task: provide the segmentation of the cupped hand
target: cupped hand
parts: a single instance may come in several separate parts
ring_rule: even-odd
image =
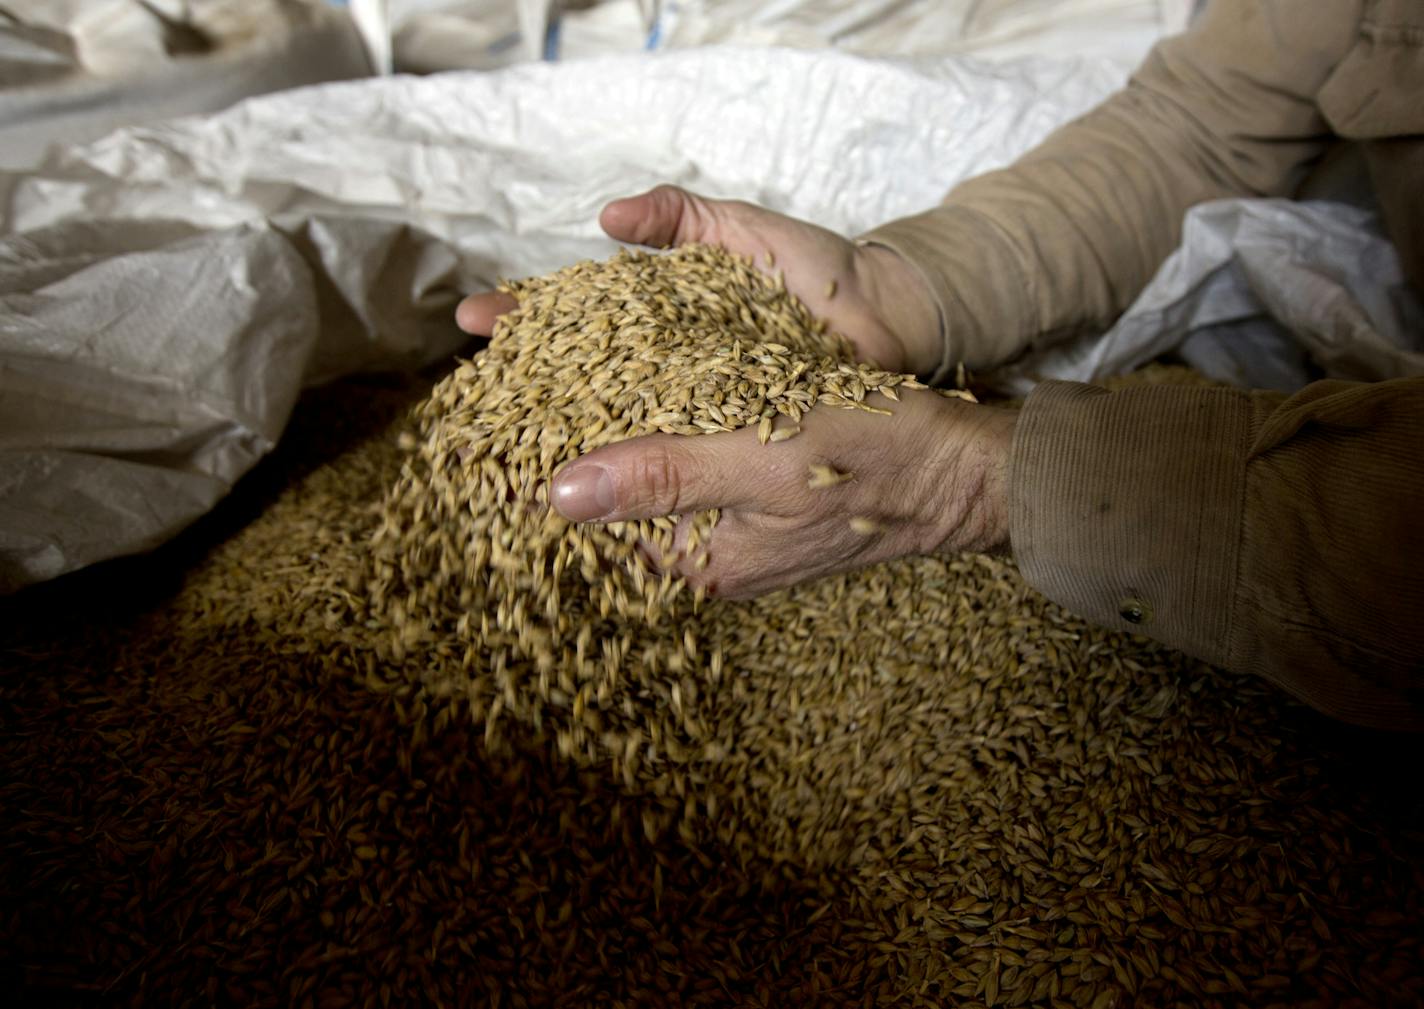
[[[661,186],[641,195],[615,201],[603,208],[599,223],[610,237],[623,242],[659,247],[692,243],[712,244],[749,257],[762,269],[783,271],[787,288],[852,343],[860,359],[888,370],[928,374],[940,363],[939,313],[919,272],[892,251],[875,245],[858,245],[826,229],[743,202],[703,198],[673,186]],[[494,292],[467,296],[457,308],[457,323],[469,333],[490,336],[497,316],[514,308],[515,302],[508,294]]]
[[[993,551],[1008,545],[1007,466],[1015,413],[951,399],[929,390],[904,390],[898,403],[873,395],[867,402],[893,410],[891,417],[821,405],[804,416],[795,437],[760,445],[755,428],[697,436],[651,435],[606,446],[569,463],[555,475],[553,505],[570,520],[607,522],[722,509],[701,565],[696,550],[677,562],[677,572],[715,596],[746,599],[806,580],[902,556],[940,552]],[[684,545],[688,522],[680,523],[677,547]]]

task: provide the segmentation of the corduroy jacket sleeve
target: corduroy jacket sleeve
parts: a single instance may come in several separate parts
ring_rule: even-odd
[[[1225,389],[1153,387],[1114,392],[1075,383],[1046,382],[1028,398],[1015,435],[1008,487],[1012,546],[1024,575],[1048,597],[1107,626],[1143,633],[1224,667],[1267,677],[1321,710],[1357,724],[1424,729],[1424,378],[1374,384],[1318,382],[1292,396]],[[1159,45],[1126,89],[1013,165],[960,186],[935,210],[885,226],[864,237],[895,249],[922,271],[940,307],[944,341],[940,377],[958,362],[985,369],[1066,334],[1105,329],[1135,296],[1178,242],[1185,209],[1213,197],[1289,195],[1334,139],[1316,100],[1342,60],[1384,52],[1397,64],[1401,49],[1382,50],[1379,4],[1215,0],[1188,34]],[[1389,91],[1389,66],[1381,64],[1380,88]],[[1370,71],[1353,68],[1356,87]]]
[[[1228,196],[1289,196],[1335,138],[1316,105],[1317,94],[1360,35],[1361,7],[1355,0],[1306,5],[1295,0],[1214,0],[1188,33],[1160,42],[1123,90],[1082,118],[1063,127],[1008,168],[978,176],[956,187],[938,208],[876,228],[860,239],[889,247],[920,268],[942,313],[942,357],[935,379],[945,379],[959,362],[979,371],[1007,362],[1029,348],[1082,332],[1103,331],[1124,311],[1179,242],[1185,210],[1198,203]]]
[[[1318,709],[1349,722],[1385,728],[1424,729],[1424,415],[1424,377],[1371,384],[1322,380],[1293,395],[1191,387],[1146,387],[1114,392],[1076,383],[1046,382],[1035,391],[1019,420],[1010,470],[1010,523],[1014,552],[1025,578],[1054,600],[1105,626],[1143,633],[1225,668],[1264,676]]]

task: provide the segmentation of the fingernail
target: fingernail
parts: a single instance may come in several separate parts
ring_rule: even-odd
[[[569,466],[556,478],[554,488],[554,504],[557,510],[571,521],[580,522],[598,520],[610,514],[615,506],[615,500],[613,480],[605,467],[594,464]]]

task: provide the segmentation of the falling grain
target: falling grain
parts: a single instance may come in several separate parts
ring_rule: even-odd
[[[827,578],[747,603],[715,598],[694,576],[717,545],[717,512],[606,527],[569,525],[548,508],[548,475],[586,450],[653,431],[693,434],[758,425],[768,409],[791,418],[919,384],[852,364],[831,336],[749,262],[686,250],[656,264],[634,257],[511,285],[521,304],[488,348],[429,392],[409,423],[371,423],[372,386],[326,390],[331,409],[301,408],[261,489],[205,549],[159,560],[146,595],[131,575],[21,599],[0,625],[4,678],[7,954],[28,1000],[57,1004],[448,1005],[1409,1005],[1424,1003],[1424,840],[1392,782],[1361,765],[1358,738],[1330,732],[1270,687],[1079,620],[1032,591],[1003,559],[931,556]]]

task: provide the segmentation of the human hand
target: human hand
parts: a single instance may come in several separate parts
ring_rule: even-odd
[[[696,242],[719,246],[752,259],[760,268],[783,271],[787,288],[854,346],[858,359],[887,370],[928,374],[940,364],[939,317],[928,288],[916,268],[885,247],[857,245],[826,229],[743,202],[706,199],[672,186],[660,186],[646,193],[607,204],[600,216],[601,227],[615,240],[658,247]],[[457,323],[469,333],[489,336],[497,316],[516,307],[513,298],[500,291],[467,296],[457,308]]]
[[[799,435],[760,445],[755,428],[699,436],[651,435],[605,446],[567,464],[555,475],[553,505],[570,520],[609,522],[722,509],[701,567],[697,550],[677,562],[676,571],[691,584],[719,597],[748,598],[810,579],[906,555],[999,549],[1008,545],[1007,466],[1016,415],[1010,411],[949,399],[933,391],[906,389],[895,404],[875,394],[866,401],[893,411],[891,416],[819,406],[801,418]],[[674,552],[682,554],[690,523],[680,522]]]

